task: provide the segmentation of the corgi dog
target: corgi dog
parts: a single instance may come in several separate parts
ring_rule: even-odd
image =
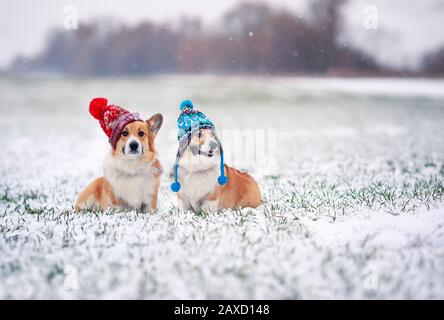
[[[190,134],[189,143],[178,154],[180,155],[177,161],[177,169],[180,173],[177,178],[177,182],[181,185],[180,189],[177,193],[177,197],[180,205],[184,210],[202,211],[206,212],[217,211],[230,208],[234,209],[248,207],[255,208],[259,206],[262,202],[260,189],[258,183],[248,174],[223,164],[224,175],[226,178],[226,183],[218,184],[218,178],[221,172],[221,169],[219,160],[221,152],[223,152],[221,144],[215,132],[212,128],[201,128]],[[171,173],[172,178],[174,175],[174,167]]]
[[[155,145],[155,139],[164,119],[161,114],[156,114],[146,121],[141,120],[136,113],[137,117],[121,123],[121,128],[116,128],[116,121],[112,122],[114,128],[110,140],[113,146],[111,151],[104,161],[104,176],[98,178],[89,184],[79,195],[75,207],[76,211],[96,209],[103,210],[109,208],[136,210],[140,212],[151,212],[156,209],[161,176],[163,170],[158,157]],[[107,116],[103,117],[103,112],[93,115],[102,121],[108,120],[112,116],[116,114],[114,110]],[[126,114],[117,119],[125,119]]]

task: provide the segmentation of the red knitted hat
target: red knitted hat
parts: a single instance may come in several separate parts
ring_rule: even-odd
[[[94,98],[90,103],[89,107],[89,111],[92,116],[99,121],[102,128],[105,133],[108,137],[111,145],[114,150],[118,140],[122,131],[128,123],[136,121],[143,121],[138,113],[132,113],[116,105],[108,105],[108,100],[105,98]]]

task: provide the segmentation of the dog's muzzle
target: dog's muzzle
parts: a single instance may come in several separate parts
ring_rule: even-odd
[[[122,149],[122,153],[124,154],[128,154],[139,155],[143,153],[142,147],[140,143],[135,139],[131,139],[133,140],[128,140],[128,141]]]
[[[204,155],[208,157],[213,157],[219,145],[218,144],[216,141],[210,141],[209,144],[208,151],[203,151],[200,145],[192,145],[191,144],[190,149],[193,155]]]
[[[130,153],[137,153],[139,148],[139,143],[135,141],[132,141],[129,145],[130,149]]]

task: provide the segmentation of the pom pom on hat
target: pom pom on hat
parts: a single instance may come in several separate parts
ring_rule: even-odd
[[[127,110],[120,107],[116,105],[108,105],[108,101],[106,98],[98,97],[91,100],[89,107],[89,111],[92,116],[99,121],[101,127],[109,139],[109,141],[113,149],[115,149],[118,140],[122,131],[127,124],[134,121],[143,121],[138,113],[132,113]]]
[[[171,190],[174,192],[178,192],[181,188],[181,184],[179,182],[175,182],[171,184]]]
[[[189,110],[193,109],[193,105],[191,101],[189,100],[184,100],[180,105],[180,110],[182,110],[182,111],[186,109],[190,109]]]
[[[227,176],[223,175],[222,175],[218,177],[218,181],[219,185],[225,185],[227,182],[228,181]]]
[[[89,109],[90,114],[96,119],[99,120],[103,120],[105,111],[108,104],[108,100],[105,98],[98,97],[100,98],[95,98],[90,102]]]

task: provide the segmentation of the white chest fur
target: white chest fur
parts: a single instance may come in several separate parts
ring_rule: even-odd
[[[151,207],[151,201],[153,193],[156,192],[157,182],[155,178],[156,175],[160,174],[159,170],[151,165],[153,164],[136,159],[132,160],[123,160],[110,156],[105,159],[104,166],[104,175],[111,185],[116,196],[125,203],[125,205],[131,209],[140,209],[144,206]]]
[[[212,193],[213,193],[217,184],[217,180],[219,173],[217,166],[213,168],[200,172],[192,172],[188,171],[182,167],[182,169],[179,175],[179,181],[181,184],[180,196],[184,209],[191,209],[198,210],[202,208],[205,203],[205,199]]]

